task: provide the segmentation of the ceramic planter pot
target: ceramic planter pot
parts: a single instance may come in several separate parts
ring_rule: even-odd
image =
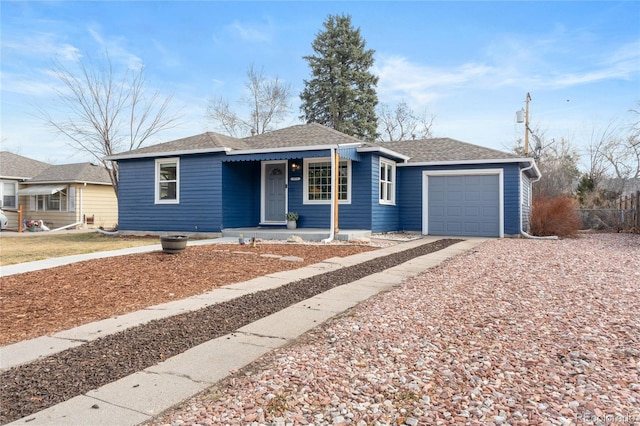
[[[166,253],[174,254],[183,251],[186,247],[189,236],[185,235],[169,235],[167,236],[161,236],[160,238],[163,251]]]
[[[287,223],[287,229],[293,230],[291,229],[296,229],[297,225],[297,222],[295,221],[288,220]]]

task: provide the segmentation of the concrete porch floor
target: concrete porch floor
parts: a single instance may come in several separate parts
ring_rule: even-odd
[[[330,234],[330,230],[325,228],[299,228],[292,230],[284,228],[260,227],[247,227],[245,228],[230,228],[222,230],[222,237],[238,237],[241,235],[246,238],[250,238],[255,237],[264,240],[285,240],[294,235],[299,237],[307,241],[319,241],[328,238]],[[350,229],[346,230],[340,230],[333,238],[337,240],[350,240],[362,238],[370,238],[372,234],[370,230],[355,230]]]

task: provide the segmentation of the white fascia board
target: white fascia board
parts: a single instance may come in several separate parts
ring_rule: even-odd
[[[28,180],[33,179],[33,176],[26,177],[14,176],[6,176],[2,175],[4,176],[0,176],[0,179],[5,180],[25,181]],[[21,183],[23,182],[18,182]]]
[[[270,153],[283,152],[314,151],[334,149],[337,147],[342,148],[356,147],[360,145],[360,143],[350,143],[348,144],[341,144],[305,146],[293,146],[273,148],[250,149],[240,150],[234,150],[226,153],[229,155],[238,155],[257,154]]]
[[[60,184],[64,185],[75,184],[82,184],[103,185],[112,186],[112,182],[98,182],[94,181],[74,180],[60,180],[54,181],[48,180],[50,181],[38,181],[22,182],[19,184],[27,186],[44,185],[53,185]]]
[[[422,162],[406,163],[398,164],[399,167],[422,166],[454,165],[478,164],[499,163],[519,163],[523,162],[530,163],[533,161],[531,158],[514,158],[510,159],[481,159],[471,160],[449,161],[440,161]]]
[[[172,151],[160,152],[153,152],[133,154],[125,154],[121,155],[117,154],[109,156],[103,157],[103,160],[118,160],[125,159],[148,158],[185,155],[193,154],[210,153],[227,152],[231,151],[231,148],[221,147],[223,148],[206,148],[191,150]]]
[[[404,161],[408,161],[411,157],[399,153],[390,149],[382,147],[365,147],[356,149],[359,152],[378,152],[386,155],[392,157],[400,159]]]

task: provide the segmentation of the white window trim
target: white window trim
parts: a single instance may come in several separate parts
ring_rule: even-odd
[[[0,208],[7,209],[17,210],[19,202],[18,193],[18,182],[14,181],[0,181]],[[10,206],[8,207],[4,205],[4,188],[5,184],[13,184],[14,188],[14,195],[13,195],[15,202],[15,206]]]
[[[49,200],[51,196],[56,194],[37,195],[33,195],[29,197],[30,201],[30,206],[29,211],[42,212],[65,212],[74,211],[69,208],[70,202],[70,194],[73,188],[67,185],[65,188],[57,192],[58,193],[66,191],[65,201],[64,206],[61,199],[58,209],[50,209],[47,207],[50,202]],[[40,199],[42,202],[42,208],[38,207]]]
[[[309,193],[308,180],[309,163],[331,162],[331,157],[313,157],[303,159],[303,169],[304,167],[303,176],[303,204],[317,205],[318,204],[331,204],[332,200],[331,199],[325,200],[309,200],[308,197]],[[347,167],[347,200],[339,200],[339,204],[351,204],[352,180],[352,162],[348,159],[342,159],[339,161],[346,161]]]
[[[378,172],[382,166],[382,165],[391,166],[391,173],[392,181],[383,181],[380,175],[378,187],[379,191],[379,204],[388,205],[396,205],[396,163],[390,160],[384,158],[380,158]],[[391,183],[391,196],[387,199],[383,199],[380,187],[382,183]]]
[[[175,157],[173,158],[164,158],[155,160],[155,173],[154,184],[155,204],[179,204],[180,194],[180,157]],[[160,166],[163,164],[170,164],[175,162],[176,166],[176,199],[160,199]]]

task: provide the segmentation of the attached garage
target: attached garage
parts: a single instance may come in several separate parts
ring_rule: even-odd
[[[423,234],[445,236],[503,237],[503,169],[477,169],[473,170],[423,171]]]

